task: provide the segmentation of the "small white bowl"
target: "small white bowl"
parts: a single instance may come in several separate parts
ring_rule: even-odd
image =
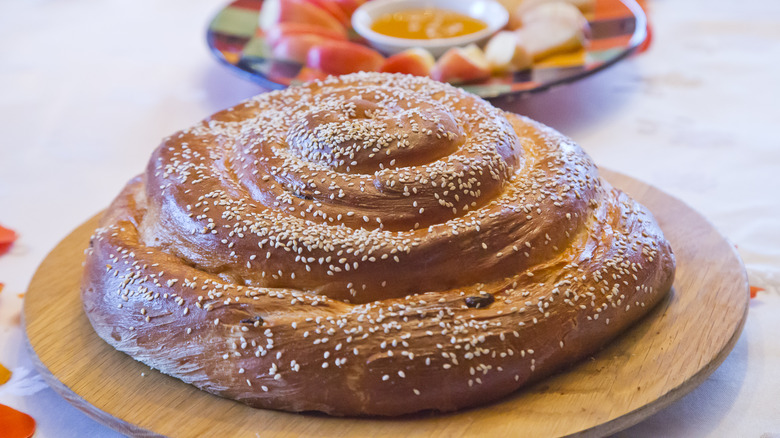
[[[480,44],[507,24],[509,17],[507,10],[499,3],[493,0],[372,0],[363,4],[353,13],[351,22],[354,30],[363,37],[376,49],[387,54],[393,54],[414,47],[420,47],[429,50],[436,58],[452,47],[466,46],[472,43]],[[392,37],[375,32],[371,28],[372,23],[383,15],[411,9],[427,9],[430,8],[444,9],[454,11],[481,20],[487,24],[487,28],[477,32],[456,37],[433,39],[411,39]]]

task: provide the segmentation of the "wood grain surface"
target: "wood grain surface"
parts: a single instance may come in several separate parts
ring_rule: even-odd
[[[95,419],[127,435],[186,437],[215,436],[247,437],[306,436],[344,437],[383,436],[457,437],[464,436],[600,436],[613,433],[635,424],[685,395],[709,376],[735,346],[747,314],[749,296],[746,272],[734,249],[705,218],[680,201],[652,187],[624,175],[602,170],[602,175],[640,201],[654,213],[673,248],[678,265],[674,286],[669,296],[643,320],[597,354],[552,377],[493,404],[446,415],[411,416],[389,419],[363,418],[339,418],[310,414],[298,414],[255,409],[204,392],[158,372],[111,348],[95,334],[81,307],[79,288],[85,249],[98,220],[95,216],[67,236],[42,262],[27,291],[23,314],[30,352],[41,374],[58,393]]]

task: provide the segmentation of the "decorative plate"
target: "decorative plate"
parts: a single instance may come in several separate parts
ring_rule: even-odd
[[[463,88],[484,98],[492,98],[509,95],[519,95],[548,90],[554,86],[579,80],[618,62],[633,53],[645,43],[648,36],[646,15],[635,0],[595,0],[595,9],[586,15],[590,25],[590,38],[586,48],[575,52],[552,56],[534,64],[531,69],[493,77],[483,81],[459,85]],[[270,89],[280,89],[306,80],[310,72],[307,68],[297,63],[272,58],[262,30],[258,26],[258,19],[264,0],[235,0],[219,12],[208,26],[207,43],[217,59],[242,76]]]

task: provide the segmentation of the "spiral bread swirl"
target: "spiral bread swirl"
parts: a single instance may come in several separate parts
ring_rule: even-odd
[[[317,410],[336,415],[396,415],[426,410],[449,411],[495,400],[596,350],[649,310],[670,289],[674,273],[674,255],[649,211],[601,179],[591,159],[573,142],[541,124],[500,110],[462,90],[423,78],[362,72],[259,95],[166,139],[155,151],[144,174],[132,180],[106,212],[88,251],[82,294],[85,310],[98,334],[110,344],[138,360],[207,391],[258,407],[295,411]]]

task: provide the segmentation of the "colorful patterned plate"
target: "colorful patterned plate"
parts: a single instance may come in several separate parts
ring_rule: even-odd
[[[587,49],[551,57],[535,64],[531,69],[494,77],[480,82],[464,84],[463,88],[485,98],[525,94],[547,90],[557,85],[576,81],[616,63],[638,49],[647,39],[647,19],[641,7],[633,0],[595,0],[595,10],[587,15],[591,29],[591,37]],[[207,42],[216,58],[241,75],[267,88],[278,89],[300,82],[311,76],[311,71],[299,64],[272,58],[262,32],[258,27],[258,18],[264,0],[235,0],[219,12],[208,27]]]

